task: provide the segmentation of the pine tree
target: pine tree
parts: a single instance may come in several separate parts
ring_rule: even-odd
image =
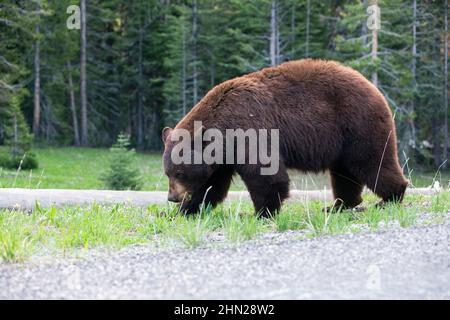
[[[109,169],[103,174],[101,178],[109,189],[118,190],[140,190],[142,186],[142,181],[140,172],[136,164],[135,157],[135,153],[134,149],[130,149],[130,143],[129,136],[122,134],[117,137],[117,141],[110,150],[111,154],[109,162]]]
[[[36,35],[31,31],[32,27],[35,22],[35,12],[30,3],[24,1],[20,1],[15,4],[8,3],[0,5],[0,50],[0,140],[10,147],[10,152],[11,166],[17,166],[17,164],[31,148],[32,136],[29,131],[29,127],[25,119],[22,109],[25,98],[30,94],[26,87],[28,76],[30,72],[23,52],[29,52]],[[38,164],[33,161],[29,167],[34,167]]]

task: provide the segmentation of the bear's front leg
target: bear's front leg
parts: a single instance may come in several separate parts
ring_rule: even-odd
[[[278,172],[274,175],[260,175],[260,167],[256,165],[246,165],[240,166],[237,170],[245,184],[250,194],[255,209],[255,213],[260,217],[269,218],[279,211],[283,202],[289,195],[289,179],[286,168],[280,164]]]
[[[209,184],[207,184],[192,193],[189,198],[182,202],[180,209],[181,212],[187,215],[194,214],[200,211],[205,209],[210,205],[213,207],[217,206],[218,201],[214,201],[214,197],[210,194],[214,190],[211,190],[215,187]]]
[[[198,201],[198,197],[199,199],[198,195],[197,197],[186,200],[181,203],[180,208],[180,212],[184,213],[185,215],[189,215],[197,213],[199,210],[200,209],[201,201]]]
[[[180,208],[180,211],[186,214],[193,214],[199,211],[202,207],[205,208],[209,206],[214,207],[226,198],[232,179],[234,171],[234,167],[225,165],[216,169],[206,183],[192,194],[190,198],[183,202]]]

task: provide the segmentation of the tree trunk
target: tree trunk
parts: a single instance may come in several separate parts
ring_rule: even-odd
[[[417,77],[416,65],[417,49],[417,0],[413,0],[413,20],[412,31],[413,35],[412,54],[412,72],[413,84],[414,94],[412,98],[411,104],[411,108],[410,112],[411,116],[409,120],[411,129],[411,136],[413,149],[417,148],[416,147],[416,134],[415,121],[414,117],[415,113],[416,95],[417,83],[416,77]]]
[[[34,86],[34,101],[33,124],[33,133],[36,138],[39,133],[41,111],[40,102],[40,41],[38,38],[35,43],[34,67],[35,71]],[[36,26],[36,33],[39,37],[40,27],[39,22]]]
[[[193,100],[194,106],[198,101],[198,84],[197,63],[197,30],[198,26],[197,7],[197,0],[193,0],[192,26],[193,46]]]
[[[270,58],[271,66],[276,66],[280,61],[279,57],[280,53],[279,34],[278,26],[279,28],[278,15],[278,5],[277,0],[272,0],[271,7],[271,12],[270,35]]]
[[[306,24],[306,30],[305,49],[305,57],[308,58],[310,54],[309,52],[310,36],[310,20],[311,8],[311,4],[310,0],[307,0],[307,5]]]
[[[373,65],[375,65],[377,59],[378,51],[378,30],[375,26],[372,30],[372,45],[371,56]],[[372,73],[372,83],[376,86],[378,87],[378,76],[376,68]],[[373,5],[378,5],[377,0],[373,1]]]
[[[444,31],[444,94],[443,92],[444,100],[444,146],[443,155],[444,161],[447,160],[447,161],[444,165],[445,168],[448,167],[448,158],[449,138],[448,115],[448,92],[449,94],[448,87],[448,0],[445,0],[445,13],[444,22],[445,20],[444,26],[445,30]]]
[[[75,146],[80,146],[80,140],[78,126],[78,120],[76,110],[75,95],[72,76],[71,67],[71,65],[69,61],[67,61],[68,76],[69,92],[70,102],[70,106],[72,117],[72,121],[74,137],[74,142]]]
[[[186,68],[187,70],[186,61],[186,48],[185,27],[184,22],[183,20],[182,31],[182,108],[183,116],[185,115],[187,111],[186,88],[186,81],[187,73]]]
[[[139,51],[138,64],[139,78],[138,89],[137,94],[138,92],[138,98],[137,123],[137,148],[142,151],[143,147],[143,95],[142,91],[143,81],[143,43],[144,27],[141,20],[139,32]]]
[[[80,64],[80,84],[81,124],[81,146],[88,146],[88,125],[87,104],[86,81],[86,41],[86,0],[80,0],[80,15],[81,29]]]
[[[275,15],[276,8],[275,10],[276,5],[275,0],[273,0],[271,4],[271,9],[270,36],[270,56],[271,66],[275,66],[276,64],[276,57],[275,59],[276,52],[276,48],[275,41],[276,43],[275,28],[276,23],[275,19],[276,13]]]
[[[362,23],[361,26],[361,33],[363,47],[367,45],[367,38],[368,30],[367,23]],[[367,0],[359,0],[361,1],[361,5],[363,8],[367,8]],[[365,56],[365,52],[361,52],[361,56]],[[333,38],[335,38],[336,37],[337,29],[335,34]],[[335,16],[338,17],[337,13]],[[337,23],[336,24],[337,26]]]
[[[432,133],[434,149],[434,160],[436,169],[442,165],[443,161],[442,156],[441,139],[442,121],[443,114],[441,110],[442,101],[437,100],[431,102],[432,122]],[[438,22],[435,16],[431,15],[430,14],[429,19],[430,34],[433,34],[433,40],[431,45],[432,53],[431,58],[438,64],[441,58],[441,35],[437,32],[435,32],[435,28],[438,28]],[[436,65],[436,75],[440,70],[439,65]]]
[[[296,10],[296,6],[294,3],[291,7],[291,26],[290,24],[291,32],[291,50],[290,59],[292,60],[295,56],[295,52],[296,52],[295,48],[296,32],[295,28],[296,26],[296,16],[295,18]]]

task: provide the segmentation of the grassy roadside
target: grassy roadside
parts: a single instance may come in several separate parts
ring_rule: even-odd
[[[306,238],[353,232],[375,231],[398,227],[407,227],[417,224],[442,224],[448,217],[450,209],[450,192],[446,191],[436,195],[430,196],[408,195],[402,205],[390,205],[384,208],[377,208],[373,205],[378,201],[374,196],[366,195],[366,210],[362,212],[345,211],[331,214],[323,211],[324,203],[317,201],[285,205],[281,213],[272,219],[258,219],[253,216],[251,203],[233,203],[221,206],[213,210],[206,209],[202,214],[192,217],[186,217],[178,214],[175,206],[150,206],[146,209],[129,207],[118,205],[105,207],[95,204],[86,208],[77,207],[55,208],[38,208],[32,213],[0,211],[0,261],[4,263],[24,262],[34,256],[71,256],[77,252],[94,248],[107,248],[116,249],[135,244],[156,244],[160,247],[180,247],[191,248],[213,242],[226,243],[236,243],[254,238],[261,234],[269,232],[284,232],[290,230],[301,230]]]

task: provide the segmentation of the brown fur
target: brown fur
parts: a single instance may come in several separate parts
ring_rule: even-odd
[[[179,183],[186,184],[190,199],[181,206],[188,212],[196,212],[204,199],[214,206],[225,198],[234,172],[241,176],[249,191],[257,212],[264,215],[277,211],[289,192],[289,180],[286,169],[293,168],[307,172],[319,172],[329,169],[334,196],[346,207],[354,207],[361,203],[361,194],[364,184],[385,201],[401,201],[408,183],[402,172],[397,155],[395,125],[387,102],[377,88],[357,71],[334,62],[306,59],[282,64],[227,81],[215,87],[177,124],[176,128],[184,128],[193,131],[193,120],[202,121],[205,128],[216,128],[222,131],[229,128],[279,129],[281,162],[278,174],[271,176],[260,176],[259,171],[260,165],[218,165],[176,166],[171,163],[170,156],[173,144],[168,138],[171,130],[164,132],[165,150],[164,161],[166,173],[172,181],[180,171],[186,176]],[[210,188],[205,198],[205,191]]]

